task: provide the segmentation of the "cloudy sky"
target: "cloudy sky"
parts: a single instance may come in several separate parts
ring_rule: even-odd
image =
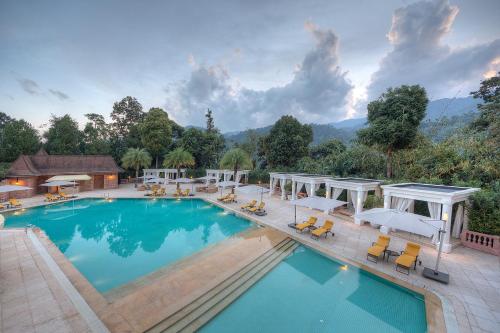
[[[43,126],[51,114],[60,115],[68,113],[83,123],[85,113],[96,112],[108,117],[114,102],[128,95],[138,98],[146,110],[154,106],[161,106],[181,125],[203,125],[206,108],[214,110],[217,126],[224,131],[239,130],[271,124],[283,114],[291,114],[306,122],[327,123],[365,115],[367,101],[375,98],[388,87],[403,84],[422,84],[431,99],[467,95],[484,78],[500,70],[500,0],[444,1],[361,0],[355,1],[311,0],[195,1],[126,1],[122,0],[92,1],[34,1],[0,0],[0,110],[16,118],[24,118],[36,126]]]

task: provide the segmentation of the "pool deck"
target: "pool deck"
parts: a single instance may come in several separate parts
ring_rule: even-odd
[[[286,225],[293,221],[294,211],[293,206],[277,197],[270,198],[265,194],[268,215],[263,217],[252,216],[258,223],[269,226],[286,234],[319,251],[395,279],[405,284],[426,290],[438,295],[443,303],[444,314],[448,332],[498,332],[500,327],[500,258],[460,246],[449,254],[443,254],[440,269],[450,274],[450,285],[444,285],[421,277],[423,266],[434,266],[437,251],[433,248],[424,246],[421,252],[422,265],[407,275],[395,271],[393,260],[375,263],[366,260],[366,250],[377,238],[380,232],[368,225],[360,226],[336,216],[328,216],[318,211],[297,207],[297,220],[301,221],[312,215],[318,216],[321,224],[327,217],[335,222],[334,231],[336,236],[315,241],[306,233],[300,235]],[[159,303],[163,299],[153,291],[161,286],[162,293],[168,293],[166,279],[173,278],[187,267],[182,265],[199,258],[195,256],[153,276],[145,278],[146,283],[115,291],[105,297],[95,291],[96,295],[92,293],[92,287],[76,270],[72,265],[64,262],[65,258],[58,258],[57,251],[50,247],[50,242],[41,235],[40,238],[63,271],[111,331],[141,331],[158,319],[194,297],[193,291],[201,292],[204,287],[193,282],[190,286],[183,288],[185,298],[180,302],[177,295],[163,298],[169,304]],[[25,285],[15,285],[13,281],[19,279],[0,266],[2,279],[2,332],[11,332],[6,330],[8,322],[3,314],[8,307],[16,308],[15,301],[3,291],[5,285],[16,286],[15,290],[27,290]],[[144,192],[138,192],[131,186],[122,186],[116,190],[97,191],[80,193],[80,198],[109,196],[115,198],[144,198]],[[133,316],[135,310],[128,305],[147,287],[151,288],[144,304],[150,302],[150,318],[142,318],[136,321],[126,317],[130,322],[124,320],[124,316]],[[41,278],[47,284],[34,289],[33,293],[42,293],[48,289],[52,292],[59,287],[49,272],[45,271]],[[75,314],[70,301],[60,297],[54,299],[61,311]],[[390,248],[394,250],[402,250],[407,240],[393,234]],[[36,206],[43,203],[42,196],[22,200],[25,207]],[[1,230],[0,235],[3,244],[14,233],[22,238],[19,231]],[[25,313],[35,312],[46,306],[41,304],[35,307],[25,308]],[[220,194],[196,194],[208,200],[214,200]],[[73,331],[67,321],[62,321],[66,326],[61,325],[60,332]],[[258,198],[254,196],[238,195],[240,202]],[[239,204],[228,204],[225,208],[238,211]],[[270,236],[268,244],[279,240],[280,236]],[[231,242],[225,242],[219,250],[224,251],[224,246],[236,246]],[[51,317],[66,320],[64,316],[54,313]],[[167,193],[174,193],[174,186],[169,186]],[[27,252],[22,252],[18,256],[25,258]],[[78,312],[72,321],[78,322]],[[25,241],[26,248],[30,248],[29,241]],[[9,322],[24,321],[18,318]],[[206,255],[206,261],[212,256]],[[155,298],[151,304],[151,296]],[[15,310],[19,315],[23,312]],[[215,247],[206,252],[214,251]],[[10,252],[9,259],[14,254]],[[206,270],[199,274],[206,274]],[[36,258],[34,251],[32,257]],[[27,291],[25,297],[29,297]]]

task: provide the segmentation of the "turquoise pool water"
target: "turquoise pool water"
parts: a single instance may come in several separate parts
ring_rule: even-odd
[[[425,306],[423,296],[403,288],[360,269],[334,261],[312,250],[301,246],[290,256],[278,265],[217,316],[201,328],[200,332],[206,333],[213,332],[221,333],[228,332],[385,332],[426,332]]]
[[[216,243],[252,226],[251,222],[231,214],[226,214],[223,210],[200,199],[177,200],[161,199],[154,200],[132,199],[116,199],[110,202],[103,199],[84,199],[21,211],[6,216],[5,227],[22,227],[32,223],[44,230],[52,241],[99,292],[105,292],[152,272],[161,267],[197,252],[208,245]]]

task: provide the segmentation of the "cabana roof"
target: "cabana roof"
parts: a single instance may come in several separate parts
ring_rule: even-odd
[[[425,201],[441,203],[453,203],[463,201],[475,192],[481,190],[477,188],[440,185],[413,183],[404,183],[402,184],[397,184],[380,186],[384,189],[384,195],[388,195],[396,197],[408,198],[409,199]]]
[[[332,180],[331,176],[324,175],[310,174],[296,174],[291,176],[293,181],[303,182],[307,182],[324,183],[328,180]]]
[[[301,173],[285,172],[270,172],[270,177],[273,178],[277,178],[282,179],[291,180],[293,176],[300,175],[306,175]]]
[[[357,178],[334,178],[326,181],[326,186],[351,190],[366,191],[374,190],[378,188],[383,181],[371,179]]]

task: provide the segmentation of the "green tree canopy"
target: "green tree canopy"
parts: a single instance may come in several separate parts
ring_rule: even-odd
[[[6,114],[2,112],[0,112],[0,130],[3,127],[9,122],[13,120],[13,118],[12,118]]]
[[[189,167],[195,165],[195,160],[193,156],[187,151],[182,148],[177,148],[165,155],[163,163],[163,167],[172,167],[177,169],[177,174],[180,175],[180,169],[184,167]],[[180,183],[177,183],[177,188],[180,188]]]
[[[155,157],[155,165],[158,169],[158,159],[160,155],[164,154],[168,147],[172,141],[172,130],[170,121],[166,112],[160,108],[151,108],[145,117],[139,129],[142,143],[147,150]]]
[[[14,120],[9,117],[9,120],[0,127],[0,162],[13,162],[20,154],[33,154],[38,150],[41,144],[38,132],[28,123],[24,120]]]
[[[371,146],[376,146],[383,150],[386,154],[387,161],[386,172],[387,177],[392,177],[392,156],[395,151],[406,148],[414,141],[418,131],[419,125],[425,116],[428,100],[425,89],[417,85],[410,86],[404,85],[397,88],[390,88],[377,99],[368,104],[368,119],[369,127],[362,129],[358,131],[358,137],[361,142]]]
[[[80,154],[81,150],[82,134],[78,127],[78,123],[67,114],[61,117],[53,115],[50,121],[50,126],[47,132],[43,133],[46,140],[45,147],[49,154]]]
[[[237,171],[243,169],[252,169],[252,163],[251,159],[245,151],[240,148],[233,148],[225,153],[221,160],[220,165],[221,168],[233,170],[234,171],[233,178],[236,182],[237,176]]]
[[[477,120],[471,124],[471,129],[478,131],[484,131],[493,141],[492,143],[496,145],[499,150],[500,148],[500,71],[497,75],[485,80],[481,82],[479,90],[471,93],[474,98],[482,99],[483,103],[478,104],[478,107],[480,114]]]
[[[293,167],[299,159],[308,155],[308,147],[313,139],[313,134],[311,126],[307,125],[302,125],[298,120],[291,116],[282,116],[273,126],[269,134],[265,139],[264,146],[265,155],[269,166],[273,168],[280,167]]]
[[[131,129],[133,127],[140,123],[143,119],[145,114],[144,113],[142,105],[138,102],[136,98],[128,96],[119,101],[114,103],[112,112],[111,113],[111,118],[113,121],[112,126],[114,131],[117,136],[124,138],[128,136]]]
[[[94,113],[85,114],[88,120],[84,128],[83,133],[83,141],[84,153],[89,155],[108,154],[111,152],[110,140],[109,133],[109,126],[102,115]]]
[[[152,159],[150,155],[146,149],[142,148],[129,148],[121,159],[122,165],[124,168],[131,169],[135,170],[135,178],[137,182],[139,174],[139,168],[146,168],[150,166]]]
[[[323,158],[329,155],[334,154],[339,154],[345,151],[346,147],[340,140],[336,139],[332,139],[328,141],[327,141],[315,146],[311,147],[310,152],[311,157],[314,159]]]

